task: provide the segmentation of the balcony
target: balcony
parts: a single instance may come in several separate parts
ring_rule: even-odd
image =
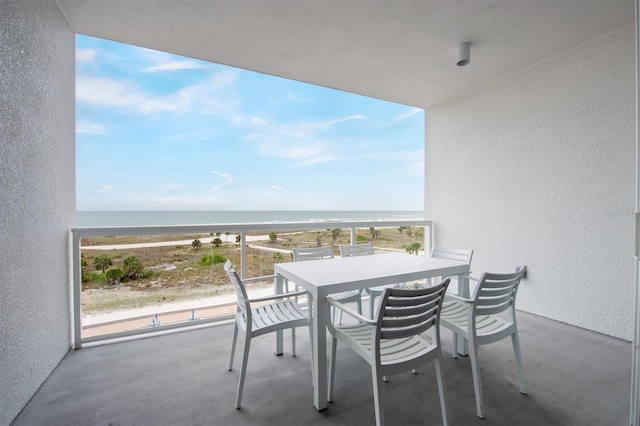
[[[232,332],[230,315],[234,307],[231,302],[206,307],[216,315],[204,315],[204,305],[195,311],[200,318],[194,322],[190,317],[199,301],[189,300],[179,312],[169,312],[176,304],[167,304],[160,315],[157,327],[148,327],[155,317],[150,311],[139,318],[120,319],[116,324],[139,322],[139,326],[96,333],[97,328],[114,324],[100,324],[95,318],[88,324],[80,309],[76,311],[76,346],[84,349],[70,352],[46,381],[12,424],[16,426],[54,424],[230,424],[238,425],[273,424],[372,424],[374,420],[370,373],[367,364],[348,351],[338,349],[338,378],[334,401],[323,413],[314,410],[308,334],[303,329],[298,332],[298,356],[292,359],[286,344],[284,357],[273,356],[274,338],[268,336],[253,340],[242,410],[233,408],[238,371],[226,371]],[[535,424],[623,425],[628,421],[631,355],[631,344],[625,341],[523,312],[518,313],[527,396],[519,394],[511,346],[509,340],[479,348],[487,417],[482,423],[492,425]],[[266,242],[257,243],[251,234],[277,233],[280,239],[287,233],[320,232],[333,229],[343,230],[335,243],[347,243],[369,232],[371,228],[398,231],[399,226],[425,227],[420,237],[428,249],[434,225],[429,221],[401,222],[341,222],[312,225],[306,223],[117,228],[78,228],[73,230],[76,308],[83,305],[80,254],[96,251],[96,238],[150,235],[156,243],[147,250],[158,250],[157,241],[179,235],[204,235],[205,244],[209,244],[206,235],[234,231],[242,243],[233,246],[244,274],[250,271],[271,272],[273,267],[264,265],[265,259],[273,259],[274,248]],[[418,375],[406,374],[392,376],[383,391],[388,423],[399,424],[440,423],[440,414],[433,366],[420,369]],[[481,421],[475,415],[475,403],[469,359],[446,356],[444,364],[451,425],[473,424]],[[451,334],[445,330],[442,335],[445,354],[451,354]],[[251,256],[251,247],[261,244],[268,256]],[[122,309],[122,318],[139,311]],[[170,321],[170,315],[185,317],[182,321]],[[204,280],[211,278],[210,268],[205,268]]]
[[[14,422],[12,426],[61,424],[228,425],[319,425],[323,424],[368,425],[375,423],[369,366],[357,356],[339,345],[335,399],[326,411],[317,412],[313,406],[308,332],[299,329],[297,357],[291,357],[288,344],[282,357],[273,356],[274,337],[266,336],[253,340],[250,356],[242,410],[234,409],[238,370],[227,371],[232,332],[230,323],[106,345],[87,344],[85,349],[70,352],[41,387]],[[444,368],[448,394],[450,425],[482,424],[487,425],[628,425],[631,354],[630,343],[519,311],[519,323],[527,396],[519,393],[510,340],[481,347],[480,352],[487,419],[477,419],[469,359],[445,356]],[[434,369],[431,365],[419,370],[417,376],[410,373],[391,376],[383,391],[388,424],[437,424],[441,422]],[[446,354],[451,354],[451,334],[443,330],[443,347]]]

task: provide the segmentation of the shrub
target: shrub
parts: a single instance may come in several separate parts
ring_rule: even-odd
[[[150,269],[145,269],[140,273],[139,277],[144,279],[153,277],[158,275],[158,272]]]
[[[222,244],[222,240],[218,237],[217,237],[212,240],[212,244],[216,247],[220,247]]]
[[[105,276],[106,275],[100,272],[94,272],[89,275],[89,281],[92,283],[97,283],[106,282]]]
[[[124,275],[130,279],[135,280],[139,276],[143,269],[142,263],[137,256],[131,255],[123,260],[123,265]]]
[[[193,240],[192,244],[191,244],[194,250],[197,250],[201,248],[202,244],[200,240],[198,239],[194,239],[196,240]]]
[[[284,261],[284,257],[282,253],[280,253],[278,252],[274,254],[274,260],[277,262],[282,262]]]
[[[356,238],[356,242],[360,243],[364,243],[369,241],[368,240],[365,236],[361,235],[357,235]]]
[[[201,258],[199,262],[200,265],[205,266],[210,266],[216,264],[225,263],[227,259],[222,255],[218,253],[215,253],[211,255],[206,255]]]
[[[411,254],[415,254],[417,255],[420,248],[421,248],[421,244],[417,242],[414,242],[414,243],[407,245],[404,246],[405,250]]]
[[[95,269],[98,270],[102,270],[103,274],[104,274],[107,268],[112,265],[112,260],[110,257],[105,254],[101,254],[94,257],[92,262]]]
[[[276,243],[277,239],[277,233],[275,232],[270,232],[269,235],[269,239],[271,243]]]
[[[114,268],[110,268],[106,271],[105,276],[107,280],[110,284],[115,284],[119,282],[123,277],[123,270],[120,268],[116,267]]]

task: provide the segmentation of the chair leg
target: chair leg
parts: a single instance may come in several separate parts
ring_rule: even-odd
[[[374,402],[375,410],[376,426],[384,426],[384,411],[381,403],[380,394],[382,386],[382,377],[377,371],[375,366],[372,366],[372,378],[373,386]]]
[[[373,292],[372,291],[369,296],[369,308],[370,318],[373,319],[374,317],[375,296]]]
[[[435,361],[436,374],[440,400],[441,412],[442,412],[443,424],[444,426],[448,425],[448,412],[446,392],[444,373],[441,363],[441,358],[436,358]]]
[[[469,344],[470,350],[470,354],[473,379],[475,395],[477,410],[477,414],[479,418],[485,418],[484,411],[482,390],[481,377],[479,363],[478,347],[471,339]]]
[[[238,327],[237,322],[234,322],[234,330],[232,340],[231,351],[229,363],[229,371],[233,370],[232,369],[235,352],[236,343],[237,341]]]
[[[236,404],[237,409],[241,407],[241,402],[246,372],[250,347],[251,337],[249,330],[246,331],[245,338],[243,356],[240,374],[237,393]]]
[[[334,335],[331,340],[330,354],[329,375],[328,392],[327,399],[329,402],[333,402],[333,397],[335,378],[336,348],[337,350],[337,339]]]
[[[454,331],[453,333],[453,340],[452,344],[453,350],[453,358],[458,358],[458,336]]]
[[[516,332],[512,334],[511,338],[512,338],[513,349],[514,349],[515,360],[518,372],[519,384],[521,394],[526,394],[525,383],[522,367],[520,347],[518,333],[516,329]]]
[[[295,328],[291,328],[292,338],[292,356],[295,357],[296,355],[296,337]]]

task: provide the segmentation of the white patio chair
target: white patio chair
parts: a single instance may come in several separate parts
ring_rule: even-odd
[[[455,249],[442,247],[438,246],[434,246],[431,252],[431,258],[437,258],[458,261],[466,263],[470,266],[471,264],[473,254],[473,250],[469,249]],[[457,293],[457,287],[459,284],[456,276],[451,276],[451,281],[457,285],[454,287],[450,285],[449,292],[452,293]],[[448,278],[446,277],[441,277],[441,279]],[[470,270],[468,274],[472,273]]]
[[[473,253],[473,250],[452,249],[441,247],[434,247],[431,253],[431,257],[458,261],[468,263],[470,266]],[[369,295],[369,300],[370,312],[373,319],[374,306],[376,298],[380,297],[383,290],[390,286],[380,286],[366,289]],[[448,278],[457,283],[457,277],[442,277],[441,280]]]
[[[305,248],[293,248],[293,257],[294,261],[318,260],[323,259],[329,259],[334,258],[334,255],[332,247],[326,246],[321,247]],[[361,296],[362,290],[352,290],[330,295],[334,298],[334,299],[342,303],[356,303],[358,312],[362,314],[362,301]],[[340,324],[342,321],[342,313],[340,313]]]
[[[366,255],[373,255],[374,251],[372,243],[368,243],[351,245],[339,245],[340,252],[342,257],[346,257]],[[369,295],[369,314],[372,319],[375,313],[374,309],[375,299],[381,296],[385,288],[392,287],[397,284],[395,284],[366,288],[365,290]]]
[[[485,418],[484,409],[478,351],[478,346],[493,343],[511,336],[517,369],[519,382],[520,392],[526,394],[525,385],[521,362],[520,348],[516,318],[515,304],[518,286],[526,271],[526,266],[522,266],[514,273],[501,274],[491,273],[483,273],[479,280],[473,296],[469,299],[450,294],[446,296],[442,311],[440,325],[453,331],[453,357],[457,359],[457,334],[469,339],[469,347],[478,417]]]
[[[310,301],[312,296],[305,291],[284,293],[271,296],[248,298],[244,282],[268,279],[275,276],[261,277],[249,280],[241,280],[230,261],[226,261],[224,268],[230,279],[236,293],[237,309],[228,371],[232,370],[238,331],[238,327],[245,332],[243,355],[236,400],[236,408],[240,408],[249,354],[251,338],[286,329],[292,329],[292,355],[295,356],[295,327],[308,326],[311,337],[312,333],[311,311],[303,312],[301,308],[294,300],[295,296],[306,295]],[[256,306],[252,307],[253,302]]]
[[[337,339],[347,345],[371,365],[376,424],[384,425],[384,415],[380,395],[383,376],[405,372],[434,361],[436,371],[443,424],[447,425],[447,404],[445,382],[441,364],[442,356],[439,327],[439,320],[443,301],[450,279],[433,286],[415,289],[395,287],[384,289],[375,321],[349,310],[343,305],[327,296],[328,304],[347,313],[360,322],[356,324],[340,325],[335,326],[330,320],[327,327],[332,335],[330,365],[328,401],[333,401],[335,378],[336,352]],[[429,341],[419,334],[431,330]]]

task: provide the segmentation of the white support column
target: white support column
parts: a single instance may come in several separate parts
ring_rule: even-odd
[[[82,277],[81,254],[81,239],[77,234],[72,232],[72,257],[73,279],[73,324],[74,348],[79,350],[82,346],[82,322],[81,313]]]

